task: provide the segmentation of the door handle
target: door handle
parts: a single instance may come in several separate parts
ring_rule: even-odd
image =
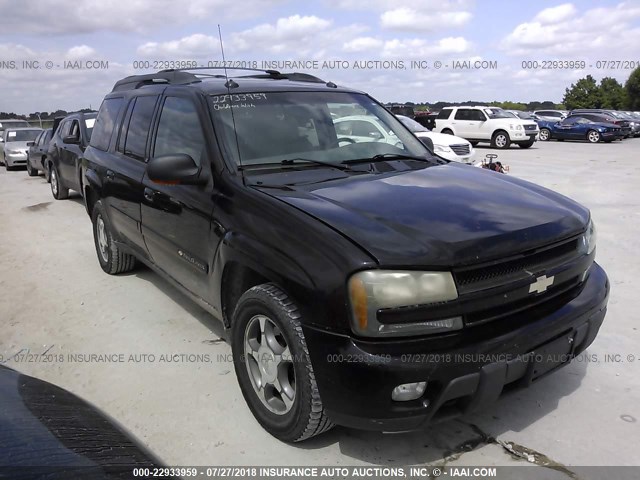
[[[145,188],[144,191],[144,197],[147,201],[152,202],[154,202],[155,198],[155,193],[152,189],[148,188]]]
[[[106,175],[107,179],[111,180],[115,179],[115,173],[113,171],[109,170],[107,170]]]

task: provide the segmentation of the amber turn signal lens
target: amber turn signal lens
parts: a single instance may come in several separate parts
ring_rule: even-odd
[[[367,327],[367,295],[365,286],[363,281],[356,277],[351,277],[349,284],[350,296],[354,315],[357,321],[359,328],[364,331]]]

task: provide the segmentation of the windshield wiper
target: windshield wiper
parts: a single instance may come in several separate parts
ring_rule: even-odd
[[[404,159],[415,160],[432,163],[435,161],[424,157],[403,154],[385,153],[387,154],[377,154],[372,157],[359,159],[349,160],[342,162],[344,164],[348,164],[370,162],[375,162],[391,160],[399,160]],[[436,162],[441,163],[448,163],[442,160],[438,157],[434,157]]]
[[[306,158],[293,158],[289,159],[285,159],[280,162],[281,165],[292,165],[296,162],[305,162],[317,164],[334,168],[341,170],[351,170],[348,166],[342,164],[338,164],[330,162],[325,162],[325,161]]]

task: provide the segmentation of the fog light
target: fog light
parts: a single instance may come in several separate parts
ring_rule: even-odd
[[[408,401],[416,399],[420,397],[425,391],[427,382],[418,382],[416,383],[410,383],[398,385],[392,392],[392,400],[397,401]]]

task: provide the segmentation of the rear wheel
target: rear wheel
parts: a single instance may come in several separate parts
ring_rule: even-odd
[[[270,434],[283,441],[295,442],[307,439],[330,429],[333,425],[324,412],[300,321],[300,313],[294,302],[275,284],[263,284],[250,289],[242,295],[233,314],[232,335],[232,348],[235,370],[243,396],[256,419]]]
[[[136,260],[134,256],[123,252],[113,239],[110,225],[104,211],[103,203],[99,200],[94,206],[92,214],[94,241],[99,262],[101,267],[106,273],[115,274],[131,271],[136,266]]]
[[[534,141],[530,141],[528,142],[524,142],[518,143],[518,146],[521,148],[526,149],[532,147],[534,143]]]
[[[539,140],[543,141],[547,141],[551,139],[551,134],[550,130],[546,128],[541,128],[539,134]]]
[[[470,144],[474,147],[476,147],[477,146],[479,142],[477,141],[470,141]]]
[[[587,140],[591,143],[597,143],[599,142],[601,138],[600,133],[595,130],[589,130],[587,133]]]
[[[57,170],[52,164],[50,167],[50,177],[51,189],[53,197],[57,200],[67,199],[69,194],[69,189],[63,186],[59,177]]]
[[[511,141],[509,135],[504,131],[496,131],[492,137],[491,146],[495,148],[502,149],[506,149],[510,147]]]
[[[449,135],[453,135],[453,131],[450,129],[446,128],[444,129],[443,129],[441,133]]]

